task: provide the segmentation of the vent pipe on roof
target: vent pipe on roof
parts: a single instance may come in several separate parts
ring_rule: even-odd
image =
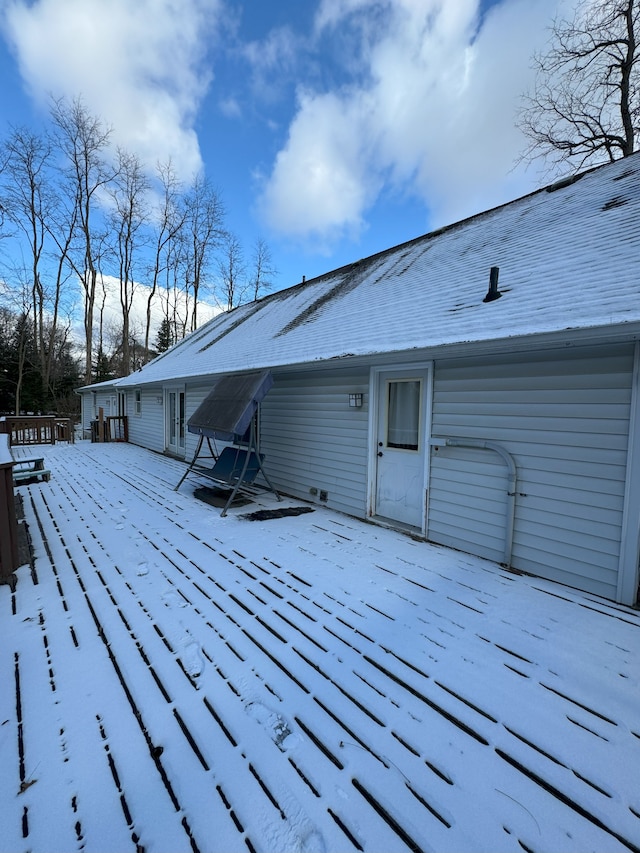
[[[490,280],[489,289],[483,300],[485,303],[493,301],[501,297],[502,295],[498,289],[498,285],[499,267],[491,267],[490,272]]]

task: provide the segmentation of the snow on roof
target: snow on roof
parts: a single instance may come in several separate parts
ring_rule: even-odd
[[[96,391],[101,389],[114,388],[118,382],[118,379],[110,379],[98,383],[94,383],[80,387],[76,389],[78,392],[87,390]]]
[[[640,279],[637,272],[640,255],[640,153],[562,181],[510,203],[220,315],[118,385],[130,386],[175,378],[298,364],[347,356],[375,354],[622,324],[640,321]],[[503,297],[485,303],[491,267],[500,267],[498,288]]]

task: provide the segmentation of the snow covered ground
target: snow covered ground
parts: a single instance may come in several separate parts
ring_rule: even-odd
[[[22,566],[16,591],[0,586],[0,851],[28,851],[225,851],[336,853],[344,851],[612,851],[640,849],[640,613],[557,585],[509,573],[490,563],[320,509],[295,517],[252,522],[242,517],[256,506],[233,509],[227,518],[193,497],[193,481],[172,492],[184,466],[130,445],[80,444],[37,449],[53,474],[50,482],[20,487],[35,554],[34,567]]]

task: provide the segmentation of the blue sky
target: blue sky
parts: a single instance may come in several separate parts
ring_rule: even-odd
[[[519,96],[531,81],[531,52],[544,46],[552,16],[571,7],[571,0],[278,0],[58,0],[3,0],[0,12],[1,133],[13,125],[38,126],[46,117],[49,96],[81,96],[91,111],[114,127],[113,142],[135,151],[151,166],[169,156],[184,180],[202,168],[223,195],[228,224],[248,252],[258,236],[269,242],[278,272],[277,287],[285,287],[399,243],[528,192],[543,182],[537,170],[514,165],[524,143],[513,123]]]

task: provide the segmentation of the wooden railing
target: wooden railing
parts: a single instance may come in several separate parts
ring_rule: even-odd
[[[60,418],[56,416],[7,416],[0,419],[0,434],[4,433],[9,435],[10,446],[48,444],[53,444],[57,442],[74,442],[74,436],[73,421],[69,418]]]
[[[128,442],[128,417],[125,415],[118,415],[99,418],[91,422],[91,442]]]
[[[12,471],[13,461],[11,454],[8,435],[0,435],[0,583],[8,583],[13,587],[15,580],[12,573],[18,568],[18,528],[15,508]]]
[[[128,417],[125,415],[119,415],[117,416],[109,416],[106,418],[107,426],[106,435],[108,436],[107,441],[128,442]]]

